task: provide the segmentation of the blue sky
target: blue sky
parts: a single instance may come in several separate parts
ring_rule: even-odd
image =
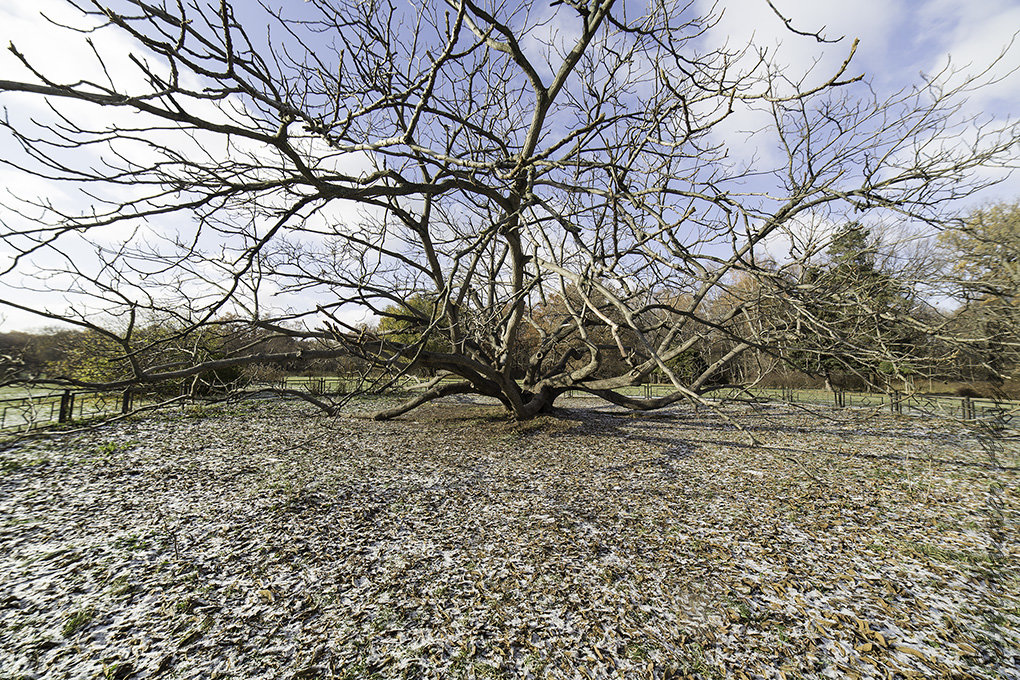
[[[724,14],[708,41],[740,45],[752,40],[759,46],[773,50],[778,60],[789,65],[790,74],[804,72],[815,62],[814,72],[819,78],[830,73],[844,59],[854,39],[861,41],[851,71],[866,74],[877,91],[888,94],[917,82],[923,74],[933,74],[952,64],[963,76],[993,68],[984,76],[990,85],[972,94],[965,107],[975,116],[1020,116],[1020,44],[1010,44],[1020,26],[1020,0],[857,0],[853,2],[825,2],[818,0],[774,0],[774,4],[801,31],[821,31],[827,38],[844,38],[835,44],[821,44],[810,38],[790,34],[764,0],[695,0],[704,9],[718,4]],[[83,39],[50,26],[40,15],[74,23],[77,12],[58,0],[0,1],[0,44],[13,43],[46,73],[71,81],[84,76],[96,77],[96,63]],[[51,185],[0,166],[0,186],[17,196],[50,196],[67,198],[66,188]],[[115,79],[136,79],[137,73],[125,56],[132,45],[110,31],[95,35],[97,49],[111,56],[109,65]],[[17,116],[45,114],[37,102],[18,95],[2,94],[0,104]],[[1013,177],[973,201],[1020,199],[1020,181]],[[0,79],[20,80],[32,78],[8,51],[0,52]],[[11,311],[0,311],[0,331],[41,326],[36,318]],[[534,6],[532,11],[550,13],[549,31],[570,31],[570,26],[556,23],[570,13],[555,15],[546,2]],[[106,111],[76,104],[67,109],[85,117],[93,116],[98,125]],[[12,141],[0,133],[0,153],[10,154]]]

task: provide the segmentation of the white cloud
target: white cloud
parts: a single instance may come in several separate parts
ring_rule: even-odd
[[[949,53],[958,66],[971,65],[971,72],[993,62],[1020,25],[1020,6],[1013,0],[859,0],[853,3],[812,0],[773,0],[778,8],[799,31],[820,31],[828,38],[846,37],[834,46],[791,33],[763,0],[722,0],[723,18],[710,37],[715,45],[737,48],[752,41],[773,51],[785,74],[795,80],[810,71],[808,85],[824,80],[843,62],[854,38],[861,43],[850,73],[868,73],[879,92],[891,92],[917,81],[919,72],[930,73],[940,68]],[[83,36],[73,36],[40,20],[40,11],[63,23],[74,23],[81,15],[62,0],[39,0],[35,2],[0,2],[0,45],[12,42],[46,73],[59,80],[76,80],[84,74],[99,81],[105,77]],[[1020,64],[1020,46],[1016,45],[995,72],[1002,80],[971,96],[971,110],[989,113],[1018,113],[1015,107],[1020,98],[1020,76],[1008,70]],[[140,71],[126,55],[144,56],[135,44],[115,30],[101,30],[93,36],[110,69],[110,75],[120,87],[139,87],[145,84]],[[541,27],[523,41],[529,54],[538,54],[543,40],[568,46],[577,32],[577,17],[563,4],[554,12],[544,3],[533,8]],[[41,196],[67,206],[81,200],[74,190],[1,167],[0,183],[19,197]],[[771,150],[756,147],[751,133],[766,122],[759,114],[741,112],[719,129],[736,153],[765,155]],[[108,109],[66,101],[61,107],[74,117],[100,128],[126,119]],[[339,201],[324,211],[318,222],[326,232],[331,224],[360,222],[362,207]],[[21,121],[46,111],[35,98],[5,93],[0,100]],[[31,76],[10,52],[0,51],[0,79],[27,79]],[[803,233],[776,234],[767,247],[777,259],[789,258],[789,251]],[[352,175],[372,169],[370,156],[363,154],[337,158],[332,162],[348,164]],[[111,244],[127,238],[131,228],[105,230],[103,242]],[[245,145],[236,151],[258,156],[266,151]],[[1017,182],[999,188],[1001,192],[1020,193]],[[216,116],[211,103],[195,111]],[[153,225],[153,229],[174,229],[170,221]],[[8,313],[5,325],[24,323]],[[0,154],[10,151],[5,141],[0,143]],[[208,153],[222,153],[206,147]]]
[[[1017,103],[1020,99],[1020,42],[1017,35],[1020,30],[1020,4],[993,0],[964,3],[930,0],[919,13],[922,24],[928,28],[931,41],[938,49],[926,70],[936,71],[944,67],[950,58],[954,67],[961,69],[961,76],[976,75],[991,67],[986,78],[991,84],[972,95],[970,103],[975,110],[992,110],[1018,114]]]
[[[796,81],[809,72],[805,87],[822,81],[837,71],[854,39],[861,41],[850,67],[850,75],[863,74],[879,101],[923,82],[921,74],[937,74],[949,62],[960,71],[946,81],[948,86],[960,85],[966,77],[984,72],[981,87],[961,93],[959,118],[1003,119],[1020,114],[1016,106],[1020,99],[1020,41],[1012,42],[1020,24],[1020,6],[1013,0],[980,0],[964,3],[953,0],[862,0],[852,3],[809,0],[772,0],[776,7],[797,31],[820,31],[827,39],[844,38],[836,44],[823,44],[811,37],[797,35],[788,30],[764,0],[719,0],[723,18],[708,37],[709,45],[737,48],[750,42],[768,49],[774,61],[783,66],[782,75]],[[783,157],[769,135],[747,135],[745,131],[759,129],[765,119],[760,113],[739,111],[719,129],[718,139],[729,143],[734,157],[744,161],[755,157],[766,165],[781,162]],[[981,194],[981,199],[1010,197],[1020,193],[1020,181],[1013,180]],[[957,128],[953,141],[963,143],[966,138]],[[714,3],[702,0],[699,7],[704,12]]]
[[[855,2],[819,2],[815,0],[774,0],[775,7],[796,31],[819,34],[833,43],[821,43],[813,37],[797,34],[787,28],[765,0],[723,0],[718,6],[722,14],[718,24],[709,35],[710,45],[738,50],[749,44],[768,50],[770,60],[780,66],[784,75],[795,81],[810,72],[806,85],[823,82],[834,74],[849,54],[855,40],[860,41],[851,68],[851,73],[888,71],[888,53],[895,40],[905,12],[905,3],[887,0],[859,0]],[[715,4],[709,0],[703,0],[698,4],[702,11],[707,11]],[[754,51],[747,61],[758,56]]]

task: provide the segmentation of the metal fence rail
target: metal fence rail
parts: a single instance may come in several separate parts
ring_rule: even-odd
[[[845,391],[795,390],[788,389],[780,390],[747,390],[733,391],[725,395],[716,395],[716,398],[726,399],[753,398],[764,401],[782,401],[787,403],[830,404],[838,408],[861,408],[888,409],[891,413],[922,416],[939,415],[971,421],[1004,415],[1011,420],[1013,414],[1020,414],[1020,401],[1015,401],[996,399],[894,392],[885,393],[862,393]]]
[[[363,383],[360,378],[335,377],[291,377],[282,379],[272,385],[272,389],[287,390],[298,390],[303,389],[313,394],[344,394],[357,391]]]
[[[1020,415],[1020,401],[1014,401],[980,398],[897,393],[868,393],[780,388],[728,388],[710,393],[705,398],[720,402],[744,401],[796,403],[834,406],[838,408],[862,408],[887,409],[892,413],[919,416],[942,415],[972,421],[993,418],[1012,420],[1014,415]],[[50,425],[130,413],[139,402],[156,403],[152,396],[130,390],[113,392],[107,391],[66,390],[38,395],[0,399],[0,432],[17,432]],[[271,390],[305,390],[315,395],[346,394],[357,390],[360,383],[356,378],[332,377],[310,377],[306,378],[288,378],[266,387]],[[630,396],[650,398],[672,393],[672,385],[648,384],[625,389],[624,393]],[[569,390],[563,396],[576,398],[597,397],[581,390]]]
[[[137,396],[133,391],[119,391],[66,390],[38,395],[0,399],[0,431],[22,431],[42,426],[87,420],[98,417],[129,413],[134,407]]]
[[[837,408],[862,408],[887,409],[892,413],[921,416],[939,415],[973,421],[1003,415],[1010,420],[1013,414],[1020,415],[1020,401],[937,395],[911,394],[898,392],[878,393],[781,388],[728,388],[705,394],[706,399],[719,402],[778,402],[794,404],[830,405]],[[672,385],[656,384],[648,384],[628,389],[625,393],[631,396],[648,398],[667,395],[673,391]],[[567,391],[564,396],[579,398],[599,398],[581,390]]]

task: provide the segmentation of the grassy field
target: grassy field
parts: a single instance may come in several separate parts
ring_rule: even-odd
[[[1014,441],[985,442],[961,424],[851,409],[755,404],[724,404],[722,414],[685,407],[638,415],[577,399],[556,415],[524,423],[507,422],[492,405],[459,402],[431,405],[391,422],[323,417],[293,402],[186,407],[68,437],[24,443],[0,452],[0,677],[467,678],[850,678],[883,677],[1017,678],[1020,665],[1020,454]]]
[[[32,388],[30,389],[22,387],[0,386],[0,400],[13,399],[17,399],[29,397],[39,397],[57,393],[60,391],[38,388]]]

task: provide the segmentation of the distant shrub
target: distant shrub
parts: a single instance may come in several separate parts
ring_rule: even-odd
[[[824,383],[823,379],[811,376],[798,371],[786,370],[778,370],[770,373],[763,378],[759,383],[760,386],[768,388],[809,389],[816,389],[822,387]]]
[[[956,396],[968,398],[979,398],[983,395],[971,386],[961,386],[955,390]]]
[[[1013,400],[1020,400],[1020,378],[1016,378],[1012,379],[1006,380],[1000,388],[1000,392],[1005,398]]]
[[[1001,384],[986,382],[977,382],[960,385],[955,390],[955,394],[960,397],[964,397],[1003,400],[1015,400],[1020,399],[1020,381],[1014,380],[1008,380]]]

